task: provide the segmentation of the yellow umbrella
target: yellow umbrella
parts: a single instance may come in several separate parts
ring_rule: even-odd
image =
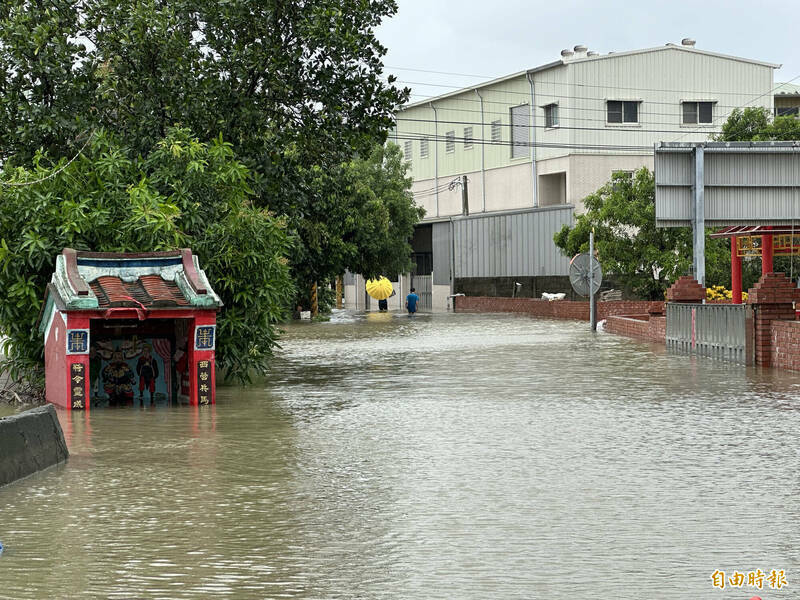
[[[377,300],[383,300],[388,298],[392,294],[393,288],[391,282],[385,277],[382,276],[377,279],[371,279],[366,282],[366,291],[371,297]]]

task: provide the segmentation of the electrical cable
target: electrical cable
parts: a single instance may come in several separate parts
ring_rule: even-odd
[[[606,127],[585,127],[560,125],[549,127],[545,125],[537,125],[529,124],[525,125],[509,124],[499,124],[503,127],[520,128],[554,129],[588,131],[594,131],[634,133],[681,133],[681,130],[661,130],[643,129],[637,126],[638,122],[636,124],[614,123]],[[422,119],[396,118],[396,121],[431,123],[445,124],[486,126],[485,123],[466,121]],[[707,133],[720,133],[719,129]]]
[[[18,182],[8,182],[0,180],[0,185],[8,187],[21,187],[39,184],[54,177],[63,171],[75,160],[80,156],[91,140],[96,130],[93,129],[86,141],[80,149],[68,162],[58,169],[47,176],[34,181]]]

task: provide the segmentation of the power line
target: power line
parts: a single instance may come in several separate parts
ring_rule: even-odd
[[[589,98],[579,97],[561,97],[554,97],[553,103],[546,99],[540,99],[544,104],[537,105],[540,109],[550,104],[554,104],[558,106],[559,111],[606,113],[608,108],[570,106],[559,102],[564,99],[589,100]],[[677,110],[666,112],[660,112],[648,109],[653,102],[641,100],[635,100],[640,103],[639,113],[645,115],[654,115],[670,117],[679,117],[681,114],[679,106],[684,101],[671,103],[661,102],[655,103],[670,106]],[[443,111],[472,112],[477,114],[481,111],[446,106],[440,106],[436,108]],[[513,106],[507,101],[495,101],[484,98],[483,104],[495,104],[507,107]],[[421,104],[408,108],[398,107],[397,114],[410,110],[430,108]],[[480,100],[471,98],[457,98],[458,103],[466,102],[480,104]],[[508,111],[491,111],[483,110],[484,114],[492,114],[504,116],[508,116]],[[723,105],[713,102],[717,108],[741,108],[741,106]],[[596,98],[591,100],[604,103],[609,100]],[[671,125],[675,122],[657,122],[653,124],[662,124]],[[776,112],[772,107],[762,107],[771,112]],[[528,105],[531,103],[527,102],[518,106]],[[726,111],[723,116],[730,114]],[[571,117],[578,120],[580,117]],[[583,119],[587,120],[597,120],[595,119]]]
[[[769,91],[762,94],[748,101],[746,104],[749,104],[758,99],[768,94],[772,94],[783,85],[790,83],[800,78],[799,74],[788,81],[780,84]],[[693,132],[685,132],[673,141],[677,141]],[[734,110],[743,108],[746,106],[742,105],[734,108]],[[716,119],[712,120],[712,126],[721,116],[721,115]]]
[[[480,78],[490,80],[494,78],[494,77],[486,75],[481,75],[457,73],[422,69],[398,67],[386,66],[383,68],[390,70],[394,70],[418,72],[436,74],[458,76],[476,78]]]
[[[0,185],[10,187],[21,187],[39,184],[54,177],[63,171],[75,160],[80,156],[93,137],[95,130],[92,131],[86,141],[80,149],[68,162],[58,169],[47,176],[34,181],[20,182],[8,182],[0,180]]]
[[[558,99],[592,100],[603,101],[615,100],[615,98],[584,96],[578,96],[564,95],[556,92],[550,93],[540,91],[534,96],[551,96]],[[476,88],[465,88],[444,84],[435,84],[422,82],[400,81],[398,79],[398,83],[425,85],[433,87],[446,87],[458,89],[463,89],[463,93],[467,93],[471,92]],[[666,102],[666,101],[638,99],[627,99],[630,101],[636,101],[649,104],[675,106],[675,101]],[[528,92],[524,92],[512,90],[502,90],[500,93],[508,95],[521,96],[529,100],[532,95]],[[692,94],[696,93],[705,95],[720,94],[724,92],[715,92],[709,91],[699,92],[677,91],[674,93]],[[738,105],[727,105],[716,102],[714,102],[718,107],[725,108],[734,108]],[[546,84],[561,85],[573,85],[554,82],[542,82]],[[736,95],[744,95],[749,94],[749,92],[736,93]],[[757,96],[757,99],[775,90]],[[625,101],[626,98],[619,98],[618,100]],[[654,91],[671,91],[669,90],[651,90]],[[614,89],[614,86],[608,86],[609,89]],[[431,98],[436,98],[439,96],[428,96]],[[642,88],[637,91],[647,91]],[[480,100],[468,99],[474,102]],[[636,89],[634,88],[623,88],[626,89]]]
[[[629,133],[682,133],[677,130],[662,130],[642,129],[637,127],[633,128],[622,123],[609,127],[584,127],[557,125],[559,126],[549,127],[545,125],[535,125],[531,124],[525,125],[505,124],[501,124],[501,127],[512,128],[518,128],[557,129],[587,131],[620,132]],[[431,119],[420,119],[396,118],[396,121],[402,121],[432,123],[460,125],[476,125],[481,126],[485,124],[479,122],[465,121],[453,121],[451,120],[439,121]],[[716,129],[707,133],[720,133]]]
[[[509,118],[509,110],[499,111],[484,110],[484,111],[463,108],[447,107],[439,107],[436,109],[445,112],[459,112],[478,115],[494,115]],[[574,113],[585,112],[594,112],[607,113],[607,109],[603,108],[596,108],[574,107],[558,104],[558,108],[559,116],[563,116],[564,112]],[[661,116],[666,116],[678,118],[682,114],[679,110],[667,113],[639,109],[639,115],[648,117],[656,115]],[[569,115],[563,118],[575,121],[588,121],[596,124],[600,119],[597,117],[581,117]],[[648,121],[652,125],[676,125],[676,120],[669,121]],[[497,104],[511,108],[507,102],[495,101],[486,101],[486,103]],[[474,101],[467,99],[459,99],[459,102]],[[490,125],[492,121],[486,121],[484,125]],[[438,122],[450,122],[445,119]],[[418,106],[419,110],[426,107]],[[477,99],[473,102],[479,102]]]
[[[596,144],[580,144],[540,142],[520,142],[488,140],[481,138],[447,137],[442,135],[410,134],[403,133],[392,137],[393,139],[417,141],[425,140],[435,143],[445,142],[462,143],[467,140],[476,145],[513,146],[520,147],[553,148],[587,150],[589,149],[602,150],[635,151],[652,153],[653,145]]]

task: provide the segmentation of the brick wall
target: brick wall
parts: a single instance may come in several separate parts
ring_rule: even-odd
[[[455,311],[460,312],[508,312],[528,314],[532,316],[581,320],[589,321],[589,301],[570,301],[566,300],[552,301],[530,298],[512,298],[465,296],[455,298]],[[664,313],[664,302],[636,301],[622,301],[598,302],[598,321],[614,315],[635,315],[653,313]]]
[[[639,315],[633,315],[629,316],[611,316],[606,319],[605,327],[605,331],[616,334],[645,339],[665,343],[666,331],[666,317],[661,316]]]
[[[786,321],[776,320],[771,322],[771,363],[773,367],[795,370],[800,370],[800,322],[796,321]]]
[[[774,366],[776,357],[781,362],[791,362],[792,358],[774,347],[773,324],[783,321],[792,321],[796,318],[793,302],[800,301],[800,289],[782,273],[769,273],[762,276],[757,284],[748,291],[748,304],[753,307],[754,319],[754,326],[755,364],[763,366]]]

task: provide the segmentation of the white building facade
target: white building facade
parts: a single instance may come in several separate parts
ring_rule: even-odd
[[[583,198],[608,182],[613,171],[631,171],[643,166],[653,168],[653,144],[662,141],[705,141],[718,130],[735,107],[773,107],[773,73],[781,65],[698,50],[689,39],[682,44],[600,55],[580,46],[564,51],[559,61],[403,107],[396,114],[396,127],[390,136],[406,153],[414,180],[413,190],[428,219],[462,214],[461,188],[441,189],[455,178],[466,175],[469,181],[469,213],[571,204],[580,212]]]

